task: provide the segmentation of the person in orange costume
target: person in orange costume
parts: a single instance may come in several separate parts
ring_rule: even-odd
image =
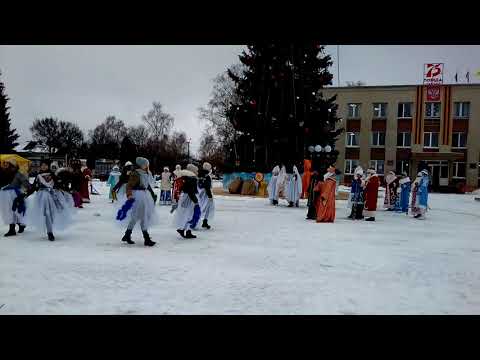
[[[304,171],[302,179],[302,190],[303,188],[302,194],[302,198],[304,199],[308,198],[308,189],[310,184],[311,178],[311,169],[312,165],[311,164],[311,160],[304,159]]]
[[[334,222],[335,218],[335,204],[336,182],[336,170],[334,165],[330,165],[327,172],[324,176],[323,182],[319,182],[313,191],[320,193],[319,194],[316,206],[317,210],[317,222]]]

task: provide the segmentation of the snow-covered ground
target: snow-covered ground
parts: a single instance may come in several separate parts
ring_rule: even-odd
[[[305,202],[302,208],[270,207],[265,199],[221,196],[216,197],[217,215],[211,231],[197,231],[198,239],[181,240],[170,225],[169,207],[161,207],[161,224],[150,230],[157,246],[145,249],[139,228],[134,231],[135,245],[129,246],[119,241],[125,230],[114,223],[112,209],[104,185],[96,182],[95,187],[105,195],[92,196],[93,203],[78,211],[78,220],[69,232],[57,234],[57,241],[51,243],[31,229],[16,237],[0,238],[0,314],[461,314],[480,313],[480,202],[473,200],[473,195],[431,195],[431,208],[426,221],[418,221],[401,214],[378,212],[376,223],[354,222],[346,219],[346,201],[337,201],[337,221],[332,224],[319,224],[305,221]]]

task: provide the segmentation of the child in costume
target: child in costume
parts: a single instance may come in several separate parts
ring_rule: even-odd
[[[119,181],[120,179],[121,174],[117,165],[115,165],[109,175],[107,182],[110,188],[109,195],[109,199],[112,200],[112,204],[116,199],[116,195],[113,190]]]

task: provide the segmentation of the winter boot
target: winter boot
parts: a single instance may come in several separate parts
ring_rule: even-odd
[[[206,219],[204,219],[202,224],[202,228],[211,229],[211,227],[208,223],[208,220]]]
[[[297,201],[295,205],[298,209],[299,207],[299,202]]]
[[[186,233],[185,238],[190,238],[188,239],[193,238],[191,239],[198,237],[194,235],[191,233],[191,230],[187,230]]]
[[[353,204],[352,207],[350,215],[349,214],[348,218],[353,220],[355,217],[355,207]]]
[[[182,238],[185,238],[185,231],[181,229],[177,229],[177,233],[179,233]]]
[[[359,219],[364,219],[363,212],[363,210],[364,206],[362,205],[357,205],[355,217],[355,219],[361,220]]]
[[[289,202],[288,208],[289,207],[294,207],[294,203],[293,202]]]
[[[422,214],[417,214],[413,217],[417,219],[421,218]]]
[[[23,233],[26,227],[25,225],[19,224],[18,223],[19,228],[18,233]]]
[[[276,206],[277,204],[278,206],[278,200],[274,200],[273,199],[272,204]]]
[[[123,237],[122,236],[122,241],[125,242],[127,242],[129,244],[134,244],[134,243],[131,239],[132,230],[126,230],[126,231]]]
[[[364,220],[366,221],[375,221],[375,217],[369,217]]]
[[[15,226],[15,224],[10,224],[9,227],[9,231],[5,234],[4,235],[5,237],[12,236],[16,235]]]
[[[50,241],[54,241],[55,239],[55,238],[52,232],[48,232],[50,233],[47,233],[48,237],[49,242]]]
[[[144,239],[144,245],[147,246],[153,246],[157,243],[151,240],[150,236],[147,231],[142,231]]]

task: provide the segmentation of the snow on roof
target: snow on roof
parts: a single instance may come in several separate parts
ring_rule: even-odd
[[[35,141],[25,141],[21,143],[14,149],[17,152],[24,152],[43,153],[48,152],[48,151],[47,147]]]

